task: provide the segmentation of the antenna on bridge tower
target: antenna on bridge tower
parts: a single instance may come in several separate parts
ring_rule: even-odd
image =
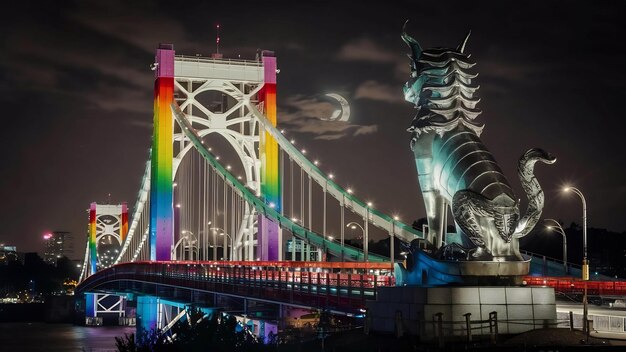
[[[221,25],[217,24],[216,29],[216,53],[219,54],[219,45],[220,41],[219,32],[220,26]]]
[[[212,58],[223,58],[223,54],[220,54],[219,51],[219,47],[220,39],[219,32],[220,26],[218,23],[216,26],[216,52],[211,55]]]

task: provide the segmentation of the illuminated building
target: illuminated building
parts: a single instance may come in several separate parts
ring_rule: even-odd
[[[64,256],[69,256],[73,254],[72,237],[71,232],[57,231],[46,233],[43,237],[45,241],[44,257],[44,261],[48,264],[56,265],[58,259],[62,258]]]
[[[18,260],[18,256],[16,246],[10,246],[2,244],[0,244],[0,265],[8,265],[9,262]]]

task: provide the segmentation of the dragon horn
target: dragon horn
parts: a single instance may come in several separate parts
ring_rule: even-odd
[[[457,51],[461,52],[459,53],[464,53],[465,48],[468,40],[471,34],[471,30],[469,30],[462,43],[457,47]]]
[[[404,24],[402,29],[402,33],[401,37],[406,44],[411,48],[413,56],[413,59],[416,60],[420,57],[422,50],[422,49],[418,42],[408,34],[406,32],[406,27],[409,20],[406,20]]]

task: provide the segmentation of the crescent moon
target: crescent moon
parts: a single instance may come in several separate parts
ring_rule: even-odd
[[[339,110],[335,110],[329,119],[333,121],[348,121],[350,114],[350,107],[347,100],[340,95],[334,93],[330,93],[325,95],[334,99],[340,103],[341,109]]]

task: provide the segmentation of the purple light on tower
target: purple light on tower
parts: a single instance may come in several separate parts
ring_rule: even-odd
[[[258,237],[258,257],[264,261],[272,261],[279,260],[279,227],[272,221],[262,215],[259,215],[258,222],[258,233],[260,234]]]

